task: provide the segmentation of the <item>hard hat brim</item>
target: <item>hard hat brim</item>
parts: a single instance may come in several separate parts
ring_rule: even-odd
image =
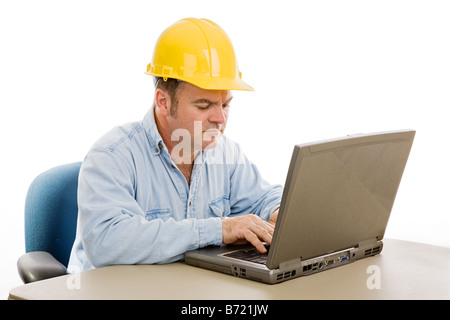
[[[187,82],[196,86],[203,89],[210,90],[232,90],[251,91],[255,89],[241,79],[224,79],[211,77],[202,79],[202,78],[191,79],[191,78],[175,76],[174,75],[167,77],[167,75],[157,74],[149,71],[144,73],[146,74],[157,77],[168,78],[172,78]]]

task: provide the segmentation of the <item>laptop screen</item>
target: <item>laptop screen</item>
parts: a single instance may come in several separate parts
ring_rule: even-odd
[[[269,254],[267,265],[269,269],[277,268],[280,262],[300,257],[304,260],[356,246],[363,241],[371,239],[382,240],[404,169],[409,155],[415,132],[409,130],[395,132],[348,137],[328,141],[295,146],[284,190],[282,203],[272,244],[273,254]],[[277,237],[282,228],[283,237]]]

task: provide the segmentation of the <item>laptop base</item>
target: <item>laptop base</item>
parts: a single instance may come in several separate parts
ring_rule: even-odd
[[[276,269],[270,270],[263,264],[252,262],[230,257],[226,255],[233,251],[242,250],[242,246],[207,247],[203,249],[188,252],[185,256],[185,262],[190,265],[216,271],[242,278],[270,284],[275,284],[298,277],[310,275],[337,267],[354,262],[358,260],[379,254],[382,251],[383,245],[382,241],[371,241],[366,243],[362,243],[357,247],[344,250],[302,261],[299,259],[290,263],[285,263]],[[207,256],[201,251],[208,252]]]

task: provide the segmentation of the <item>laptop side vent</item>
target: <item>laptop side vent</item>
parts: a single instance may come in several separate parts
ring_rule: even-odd
[[[364,255],[365,256],[374,255],[380,252],[381,247],[379,246],[369,249],[365,250]]]
[[[282,273],[278,274],[276,280],[278,281],[292,277],[296,275],[296,270],[291,270],[293,271],[289,271]]]

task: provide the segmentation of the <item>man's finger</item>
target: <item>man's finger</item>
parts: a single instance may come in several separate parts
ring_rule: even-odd
[[[263,243],[255,233],[250,230],[247,230],[244,234],[245,239],[253,245],[258,251],[262,253],[266,253],[267,251]]]
[[[272,237],[273,233],[273,229],[267,228],[257,225],[256,225],[251,228],[251,231],[255,233],[255,234],[259,239],[268,243],[269,244],[271,244]]]
[[[246,239],[253,244],[258,251],[262,253],[266,253],[267,251],[263,243],[261,242],[267,242],[270,246],[272,239],[273,232],[273,228],[270,224],[269,226],[264,223],[258,223],[260,224],[255,224],[249,227],[250,231],[254,234],[254,238],[252,235],[253,242],[249,241],[249,239]]]

